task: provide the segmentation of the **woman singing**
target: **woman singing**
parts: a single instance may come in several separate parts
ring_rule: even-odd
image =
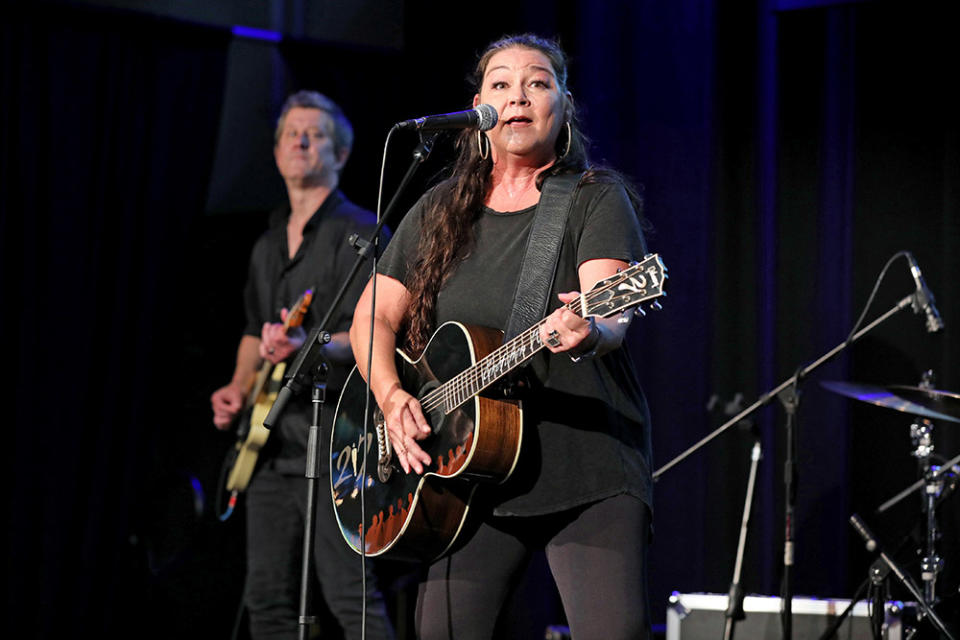
[[[651,522],[650,429],[647,408],[626,349],[621,348],[629,315],[586,321],[563,305],[646,253],[633,190],[614,172],[590,168],[567,81],[566,56],[555,43],[529,34],[504,38],[488,46],[476,65],[474,105],[489,104],[498,110],[498,123],[488,132],[465,131],[458,140],[459,153],[451,177],[429,191],[405,217],[378,268],[375,312],[371,313],[371,284],[357,305],[350,338],[361,372],[372,354],[371,388],[385,417],[391,443],[405,473],[422,474],[432,458],[418,444],[431,433],[417,399],[401,388],[393,353],[398,346],[416,357],[439,325],[449,320],[498,329],[506,328],[533,218],[544,181],[558,174],[581,175],[564,230],[551,296],[551,310],[539,333],[547,349],[535,356],[523,402],[523,441],[516,468],[506,484],[482,487],[470,510],[470,524],[452,552],[431,564],[419,591],[416,623],[421,639],[491,638],[500,608],[535,550],[544,549],[574,638],[644,638],[649,635],[645,562]],[[373,330],[373,354],[368,345]]]

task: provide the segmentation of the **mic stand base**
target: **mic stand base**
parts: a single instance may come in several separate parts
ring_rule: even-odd
[[[883,568],[876,567],[881,562],[889,569],[916,600],[921,610],[921,615],[930,621],[943,638],[950,640],[957,640],[950,632],[943,621],[934,610],[931,604],[927,602],[920,590],[910,576],[901,569],[898,565],[881,547],[872,533],[858,515],[854,514],[849,519],[850,523],[866,542],[868,550],[878,552],[879,558],[871,569],[873,571],[878,571]]]
[[[832,621],[830,625],[819,638],[819,640],[829,640],[836,637],[837,632],[842,624],[850,614],[857,602],[861,600],[873,579],[872,575],[861,583],[847,607]]]

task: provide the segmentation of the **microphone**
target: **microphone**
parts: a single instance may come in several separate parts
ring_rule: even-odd
[[[857,513],[850,516],[849,521],[856,531],[865,541],[867,550],[872,552],[878,549],[878,545],[876,539],[870,530]]]
[[[916,285],[917,289],[913,303],[915,313],[925,312],[926,318],[926,323],[927,331],[932,333],[942,330],[945,326],[935,305],[934,296],[927,286],[917,262],[912,253],[906,251],[906,256],[909,264],[911,273]]]
[[[494,127],[499,119],[496,109],[488,104],[481,104],[469,110],[429,116],[402,121],[395,126],[403,131],[412,129],[426,131],[445,129],[477,128],[481,131],[486,131]]]

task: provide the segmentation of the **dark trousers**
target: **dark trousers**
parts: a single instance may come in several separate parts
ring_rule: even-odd
[[[621,495],[568,511],[537,517],[484,518],[461,549],[431,565],[426,579],[420,586],[416,618],[418,637],[422,640],[488,640],[492,638],[500,609],[535,550],[543,549],[558,589],[574,640],[621,640],[646,639],[650,636],[646,572],[646,560],[650,521],[649,510],[643,502],[630,496]]]
[[[298,625],[304,525],[307,497],[307,483],[303,476],[281,475],[268,467],[257,472],[247,492],[247,571],[245,599],[249,615],[251,636],[256,640],[279,638],[289,639],[298,637]],[[318,481],[318,498],[313,565],[320,592],[330,610],[338,620],[346,638],[359,640],[361,635],[363,596],[361,557],[350,549],[342,537],[332,507],[328,478],[325,474]],[[377,588],[368,559],[366,593],[366,639],[389,639],[393,637],[383,598]]]

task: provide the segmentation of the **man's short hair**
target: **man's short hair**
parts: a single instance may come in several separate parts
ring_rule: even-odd
[[[275,133],[275,145],[279,142],[286,116],[290,110],[297,107],[304,108],[314,108],[326,112],[331,118],[333,122],[333,130],[332,135],[335,153],[339,156],[342,149],[351,150],[353,142],[353,130],[351,124],[340,107],[333,101],[319,92],[306,90],[301,90],[289,96],[283,106],[277,122]]]

